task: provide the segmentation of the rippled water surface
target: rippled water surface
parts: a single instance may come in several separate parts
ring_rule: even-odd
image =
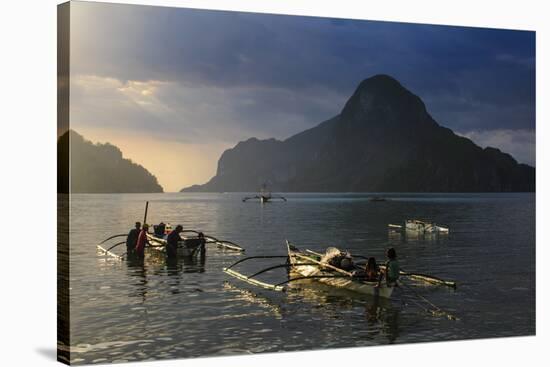
[[[287,194],[288,201],[263,204],[241,201],[242,194],[160,194],[74,195],[71,200],[70,247],[71,359],[74,363],[103,363],[138,360],[193,357],[418,342],[535,334],[535,194],[393,194],[387,202],[369,202],[367,194]],[[299,247],[322,251],[330,244],[383,261],[385,248],[391,245],[396,248],[402,267],[406,270],[432,274],[458,282],[456,291],[445,288],[414,284],[396,291],[390,302],[310,283],[299,285],[300,290],[284,293],[262,290],[228,277],[221,270],[243,256],[209,247],[205,258],[169,263],[157,255],[148,254],[143,264],[117,261],[97,254],[95,245],[110,235],[127,232],[135,220],[142,220],[145,200],[150,200],[148,223],[167,222],[236,242],[245,247],[247,255],[285,255],[284,239],[289,239]],[[387,232],[388,223],[400,223],[409,218],[431,219],[452,229],[448,236],[415,236]],[[284,258],[244,262],[238,269],[248,273],[283,262]],[[426,313],[428,305],[419,295],[458,318],[454,321]],[[278,269],[260,278],[275,284],[288,278],[286,271]]]

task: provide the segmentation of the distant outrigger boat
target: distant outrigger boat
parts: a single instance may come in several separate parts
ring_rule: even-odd
[[[246,197],[241,200],[245,202],[249,200],[259,200],[260,203],[266,203],[275,200],[281,200],[286,202],[287,201],[285,197],[278,195],[273,195],[267,188],[265,184],[263,184],[261,189],[258,195],[256,195],[252,197]]]
[[[406,230],[421,233],[434,233],[449,234],[449,228],[447,227],[437,225],[434,223],[427,222],[415,219],[410,220],[406,220],[404,226]],[[388,228],[392,230],[402,230],[403,226],[395,224],[389,224]]]
[[[368,200],[372,202],[382,202],[390,200],[386,198],[381,196],[370,196]]]

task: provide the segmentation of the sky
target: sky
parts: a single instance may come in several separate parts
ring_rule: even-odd
[[[284,139],[337,115],[362,80],[377,74],[389,74],[424,101],[428,111],[437,122],[472,140],[482,147],[492,146],[510,154],[520,162],[535,166],[535,32],[506,30],[246,13],[84,2],[71,2],[71,40],[70,119],[72,128],[93,142],[110,142],[122,150],[124,157],[141,164],[156,176],[166,191],[177,191],[190,185],[206,183],[215,173],[218,159],[223,151],[250,137]]]

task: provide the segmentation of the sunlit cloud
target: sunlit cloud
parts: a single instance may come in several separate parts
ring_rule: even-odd
[[[360,82],[365,78],[381,73],[392,75],[424,101],[430,114],[442,125],[464,134],[483,146],[494,146],[512,154],[518,161],[534,164],[535,94],[535,33],[531,32],[346,20],[149,7],[134,7],[83,2],[72,5],[71,52],[71,125],[75,130],[92,134],[100,141],[109,141],[109,133],[121,143],[123,152],[133,157],[162,156],[167,165],[177,166],[183,155],[196,158],[202,172],[215,172],[220,147],[230,147],[250,137],[284,139],[337,115]],[[157,174],[160,182],[169,191],[177,186],[167,183],[175,173],[162,174],[152,160],[152,166],[135,159]],[[203,176],[197,176],[191,184],[204,182]],[[186,187],[189,177],[178,176]]]
[[[496,129],[494,130],[476,130],[459,134],[470,139],[483,148],[488,147],[493,147],[510,154],[519,162],[535,166],[536,156],[536,137],[535,130],[520,130]]]

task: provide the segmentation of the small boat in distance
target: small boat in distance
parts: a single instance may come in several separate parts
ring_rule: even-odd
[[[388,228],[395,231],[403,229],[403,226],[407,231],[411,231],[419,233],[434,233],[449,234],[449,228],[447,227],[437,225],[434,223],[427,222],[415,219],[410,220],[406,220],[404,226],[395,224],[388,224]]]
[[[382,202],[390,200],[386,198],[381,196],[370,196],[368,200],[372,202]]]
[[[266,203],[275,200],[281,200],[286,202],[287,200],[283,196],[279,195],[273,195],[269,189],[268,190],[266,184],[263,184],[260,190],[259,194],[251,197],[246,197],[241,200],[245,202],[249,200],[259,200],[260,203]]]

